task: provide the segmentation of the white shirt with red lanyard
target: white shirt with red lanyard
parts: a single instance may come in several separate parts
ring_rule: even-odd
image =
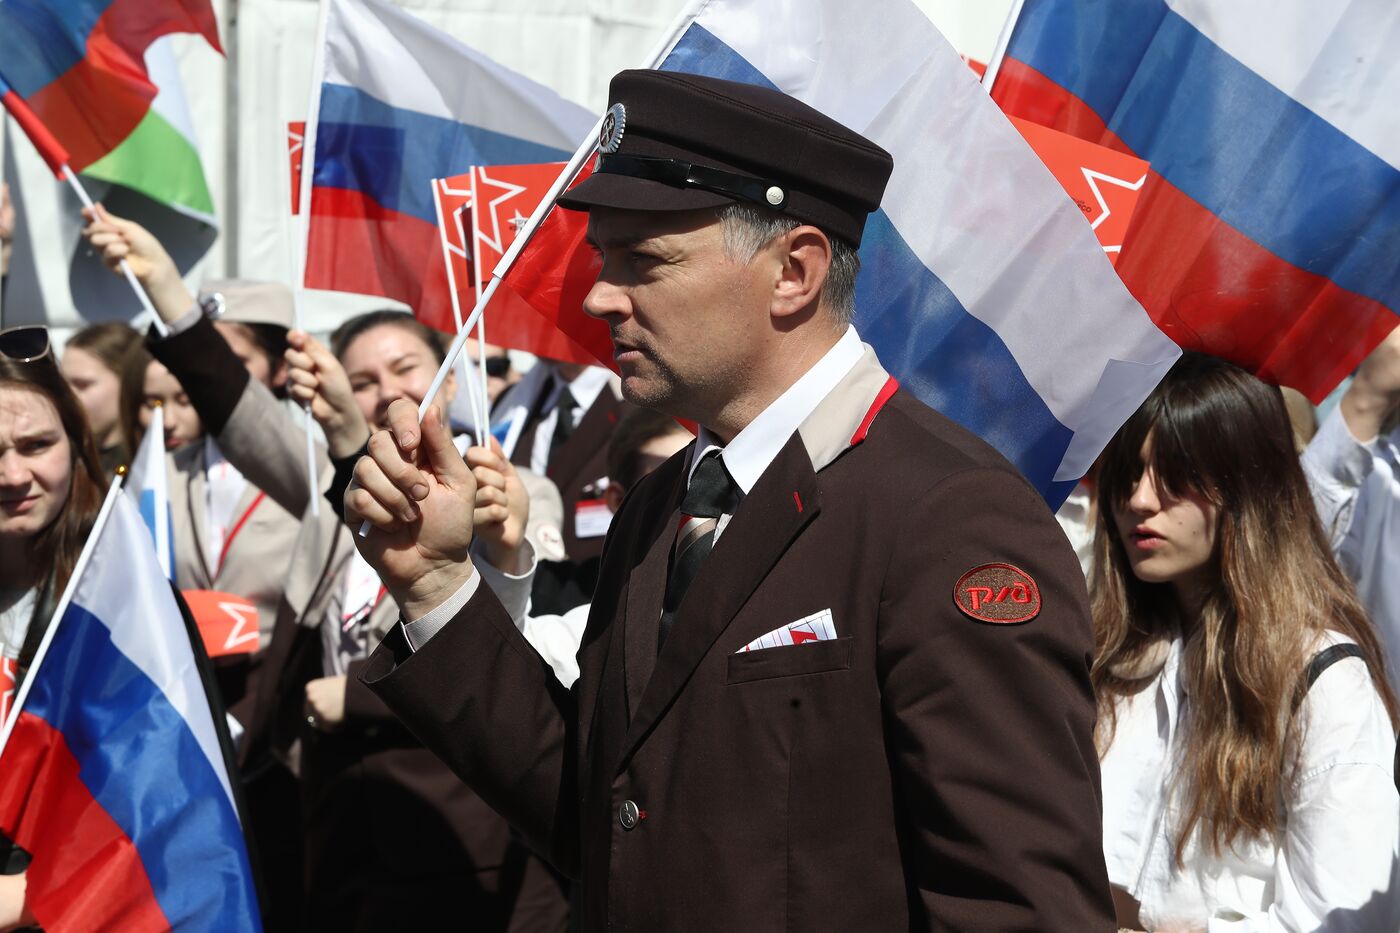
[[[234,541],[252,515],[267,497],[261,490],[247,508],[241,511],[237,508],[248,487],[247,479],[224,456],[213,438],[206,436],[205,440],[207,532],[206,554],[213,576],[217,576]]]

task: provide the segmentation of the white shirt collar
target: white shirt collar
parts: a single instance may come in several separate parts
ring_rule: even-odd
[[[715,437],[702,426],[697,437],[689,468],[691,474],[702,457],[711,449],[721,449],[725,467],[746,496],[793,434],[862,357],[864,350],[861,340],[853,327],[848,327],[845,333],[821,359],[722,448]]]
[[[575,401],[575,406],[585,411],[590,409],[609,380],[610,372],[602,367],[588,367],[567,386]],[[553,391],[554,397],[550,401],[552,408],[562,388],[562,379]]]

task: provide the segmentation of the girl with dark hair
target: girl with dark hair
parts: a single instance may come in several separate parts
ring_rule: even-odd
[[[75,333],[66,343],[60,363],[61,372],[84,407],[104,472],[109,475],[120,465],[128,462],[132,451],[123,441],[119,408],[119,385],[124,360],[129,351],[140,342],[139,333],[122,322],[107,322],[88,326]]]
[[[163,410],[164,444],[166,451],[173,452],[202,439],[205,433],[201,419],[180,382],[138,342],[128,353],[121,367],[119,382],[119,424],[124,446],[134,455],[152,421],[154,409],[159,406]]]
[[[9,713],[7,701],[26,674],[57,600],[68,581],[105,494],[107,484],[83,409],[57,368],[43,327],[21,327],[0,331],[0,722]],[[0,926],[6,928],[30,920],[23,908],[23,870],[28,858],[0,835]]]
[[[1106,857],[1122,924],[1137,930],[1286,931],[1398,929],[1400,805],[1391,777],[1397,709],[1373,628],[1331,555],[1300,467],[1281,394],[1232,364],[1187,353],[1117,435],[1102,456],[1095,562],[1090,587],[1097,650],[1091,673],[1099,700]]]

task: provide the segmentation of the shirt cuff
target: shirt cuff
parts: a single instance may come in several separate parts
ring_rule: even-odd
[[[153,336],[152,340],[165,339],[181,334],[192,328],[203,316],[203,311],[197,303],[178,318],[173,321],[167,323],[167,333],[165,337]]]
[[[508,574],[495,567],[482,554],[474,554],[473,564],[519,629],[522,625],[527,612],[538,560],[533,547],[527,539],[521,547],[528,548],[527,555],[529,566],[525,573],[518,575]]]
[[[1339,406],[1329,414],[1304,452],[1303,458],[1305,467],[1350,488],[1359,488],[1373,468],[1377,439],[1363,442],[1353,436],[1345,421]]]
[[[481,574],[474,571],[466,582],[448,599],[419,619],[403,624],[405,639],[411,650],[415,652],[420,649],[460,611],[475,594],[480,584]]]

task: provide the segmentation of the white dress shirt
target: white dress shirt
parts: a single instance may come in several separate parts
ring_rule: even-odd
[[[609,371],[600,367],[589,367],[567,385],[575,403],[567,414],[571,421],[571,427],[576,428],[613,376]],[[555,428],[561,411],[558,401],[563,389],[562,380],[556,380],[555,386],[551,391],[551,397],[546,400],[546,407],[551,411],[538,423],[531,452],[530,468],[540,476],[547,475],[547,466]]]
[[[0,657],[11,660],[18,659],[30,625],[37,604],[38,588],[29,588],[16,597],[9,607],[0,611]]]
[[[849,327],[836,344],[801,377],[736,435],[727,446],[721,446],[713,435],[702,426],[692,451],[687,476],[692,477],[702,458],[711,450],[721,450],[724,466],[743,494],[747,495],[791,437],[834,388],[854,367],[864,352],[863,344],[853,327]],[[719,518],[714,539],[717,543],[732,516],[727,514]]]
[[[1356,586],[1358,595],[1377,629],[1387,655],[1388,671],[1393,689],[1400,693],[1400,431],[1364,442],[1353,437],[1338,406],[1325,419],[1301,458],[1319,516],[1340,564]]]
[[[1081,480],[1054,515],[1055,519],[1065,533],[1078,559],[1086,580],[1091,576],[1093,560],[1093,548],[1096,530],[1095,523],[1091,518],[1091,514],[1094,492]]]
[[[1174,842],[1183,804],[1175,779],[1186,738],[1182,733],[1188,697],[1181,682],[1182,642],[1172,642],[1165,666],[1143,691],[1120,702],[1114,739],[1102,761],[1105,857],[1110,880],[1141,903],[1141,928],[1158,933],[1296,933],[1400,930],[1400,801],[1391,775],[1396,743],[1387,714],[1362,659],[1346,657],[1330,666],[1309,689],[1299,713],[1304,728],[1300,757],[1279,805],[1284,827],[1276,837],[1242,842],[1216,856],[1197,828],[1185,844],[1182,869],[1176,866]],[[1345,639],[1329,634],[1319,648]]]

